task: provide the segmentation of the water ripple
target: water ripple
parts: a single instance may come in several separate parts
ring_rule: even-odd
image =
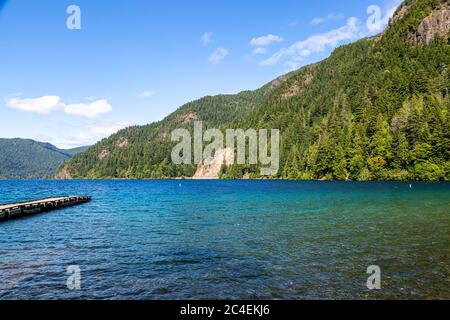
[[[262,181],[184,181],[181,189],[178,181],[0,181],[0,204],[22,199],[72,194],[90,194],[94,201],[85,205],[0,224],[0,299],[387,299],[449,299],[450,253],[450,184],[415,184],[411,190],[408,183],[338,183]],[[383,289],[378,292],[368,291],[366,270],[369,265],[379,265],[383,271]],[[69,265],[78,265],[81,269],[81,290],[71,292],[66,286]]]

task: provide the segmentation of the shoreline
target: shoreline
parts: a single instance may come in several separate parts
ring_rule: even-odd
[[[450,183],[450,181],[444,180],[437,181],[423,180],[367,180],[363,181],[359,180],[325,180],[321,179],[313,180],[306,180],[284,179],[259,178],[255,179],[231,179],[209,178],[183,178],[177,177],[179,178],[155,179],[135,179],[113,178],[104,178],[98,179],[86,178],[64,179],[54,179],[50,178],[34,179],[0,179],[0,182],[5,181],[28,181],[32,182],[45,181],[58,181],[62,182],[67,181],[270,181],[303,182],[317,182],[321,183],[334,182],[353,183],[351,182],[360,183],[387,182],[410,183]]]

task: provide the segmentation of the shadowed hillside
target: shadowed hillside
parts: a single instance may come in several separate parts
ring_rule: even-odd
[[[85,151],[88,147],[84,147],[67,150],[61,150],[50,144],[31,140],[19,139],[0,139],[0,179],[41,179],[52,178],[60,165],[71,158],[75,154]]]

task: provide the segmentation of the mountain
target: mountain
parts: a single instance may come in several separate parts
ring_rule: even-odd
[[[199,168],[188,165],[176,166],[169,160],[174,144],[170,140],[170,132],[177,127],[192,129],[194,120],[202,120],[206,127],[231,128],[275,128],[281,131],[281,170],[274,178],[288,179],[355,180],[450,180],[450,94],[450,37],[450,0],[407,0],[398,9],[386,30],[380,35],[337,48],[327,59],[276,79],[259,90],[204,98],[185,105],[162,121],[145,126],[127,128],[100,142],[62,166],[58,172],[58,178],[151,178],[192,177]],[[252,165],[222,167],[221,178],[259,178],[259,167]]]
[[[76,156],[69,162],[60,168],[57,177],[61,179],[82,178],[96,179],[107,178],[135,178],[139,179],[148,178],[181,177],[181,176],[190,177],[194,175],[196,167],[189,165],[173,166],[170,159],[171,151],[174,145],[170,140],[172,130],[180,128],[192,129],[192,122],[199,120],[203,121],[206,126],[212,128],[222,127],[227,124],[237,121],[243,114],[247,114],[262,104],[276,86],[276,83],[271,83],[255,91],[245,91],[235,95],[229,95],[209,96],[186,104],[162,121],[144,126],[135,126],[124,129],[93,146],[82,154]]]
[[[0,139],[0,179],[44,179],[54,177],[59,166],[76,154],[87,150],[87,147],[65,150],[60,149],[48,143],[37,142],[33,140],[19,139]]]

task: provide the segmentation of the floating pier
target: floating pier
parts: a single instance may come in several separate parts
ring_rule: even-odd
[[[83,204],[91,201],[91,196],[74,196],[72,197],[59,197],[42,199],[19,203],[0,205],[0,222],[5,221],[9,219],[15,219],[30,216],[36,214],[50,211],[73,206]]]

